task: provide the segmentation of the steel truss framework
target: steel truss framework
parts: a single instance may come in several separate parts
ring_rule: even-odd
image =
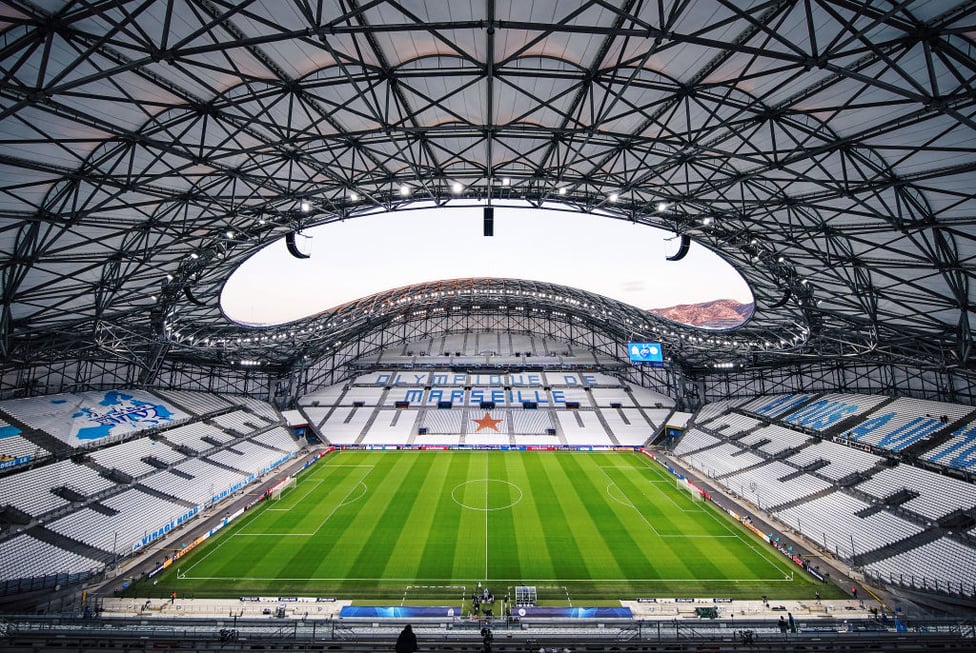
[[[678,384],[675,375],[681,373],[675,368],[636,367],[623,362],[627,357],[625,345],[601,327],[585,323],[570,316],[555,314],[526,315],[517,313],[504,315],[496,313],[459,313],[453,314],[420,316],[412,320],[401,321],[382,331],[378,331],[322,358],[300,372],[295,397],[314,389],[339,383],[355,376],[364,370],[384,366],[375,362],[377,353],[407,343],[442,335],[491,331],[538,335],[571,345],[582,350],[602,354],[603,363],[598,363],[592,357],[575,364],[568,357],[562,364],[565,369],[599,369],[669,395]],[[507,370],[531,369],[540,366],[527,359],[518,364],[506,363],[500,366]],[[412,364],[415,368],[423,359],[416,359]],[[439,367],[431,363],[430,368]]]
[[[464,3],[171,0],[31,3],[0,1],[0,353],[5,396],[114,382],[207,386],[214,372],[242,392],[274,394],[330,360],[338,371],[349,361],[332,353],[356,337],[365,350],[416,311],[455,310],[518,321],[514,302],[615,338],[654,335],[668,343],[674,374],[697,379],[703,397],[755,387],[772,374],[798,387],[830,381],[972,401],[976,146],[975,2],[793,0],[688,2],[509,0]],[[454,203],[483,205],[488,202],[554,207],[669,229],[717,250],[749,280],[757,303],[754,318],[733,333],[705,333],[656,320],[631,308],[570,289],[515,280],[452,281],[391,291],[280,328],[250,329],[226,321],[217,301],[226,276],[259,247],[304,228],[376,212]],[[713,362],[737,365],[730,375],[714,373]]]

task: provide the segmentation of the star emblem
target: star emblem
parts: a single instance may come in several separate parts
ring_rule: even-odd
[[[484,418],[472,420],[478,425],[478,427],[475,432],[479,432],[485,429],[490,429],[499,432],[498,424],[499,424],[504,420],[498,419],[493,419],[488,412],[485,412]]]

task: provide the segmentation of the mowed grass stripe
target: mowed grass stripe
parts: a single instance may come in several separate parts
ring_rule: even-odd
[[[572,457],[563,457],[561,453],[552,453],[552,463],[546,466],[553,486],[559,488],[556,495],[563,513],[567,518],[565,522],[575,542],[575,547],[581,554],[584,570],[580,575],[567,577],[574,580],[620,578],[624,576],[614,557],[613,549],[604,538],[587,509],[583,494],[592,495],[596,490],[588,473],[592,468],[575,476],[568,473],[567,466],[572,465]]]
[[[659,574],[675,574],[675,569],[681,569],[684,573],[666,577],[709,578],[768,579],[781,577],[778,569],[763,562],[752,553],[743,551],[743,541],[738,537],[740,529],[715,520],[710,507],[695,501],[683,490],[678,490],[676,485],[655,483],[645,475],[637,476],[615,473],[620,470],[608,470],[615,475],[615,480],[628,496],[640,498],[635,502],[645,519],[652,520],[657,530],[662,534],[661,548],[653,562]],[[658,470],[650,468],[651,479],[659,476]],[[676,508],[670,512],[661,508],[665,505],[672,505]],[[654,493],[662,495],[662,499],[653,502]],[[645,506],[654,507],[650,511]]]
[[[658,512],[646,509],[651,502],[646,490],[652,486],[643,470],[637,468],[630,470],[618,468],[603,468],[604,472],[624,498],[624,503],[629,504],[630,519],[625,522],[631,530],[641,527],[647,531],[646,541],[652,544],[650,550],[644,549],[646,556],[644,572],[633,577],[650,579],[669,578],[694,578],[697,574],[696,569],[683,554],[683,540],[673,540],[660,536],[662,530],[666,533],[674,532],[675,528],[670,521],[659,517]],[[697,533],[696,524],[686,516],[684,520],[693,533]]]
[[[624,497],[621,508],[626,504],[631,518],[624,520],[631,532],[639,528],[647,530],[646,541],[651,543],[650,550],[644,549],[646,556],[644,573],[634,578],[657,579],[665,578],[678,579],[694,579],[698,572],[683,555],[683,541],[670,539],[661,535],[675,531],[674,523],[655,510],[649,510],[655,503],[652,497],[657,497],[657,503],[661,502],[661,490],[648,475],[648,470],[639,464],[640,459],[635,457],[633,468],[606,467],[601,470],[614,485],[617,492]],[[681,513],[671,516],[682,521],[693,535],[699,532],[696,515]]]
[[[462,457],[466,464],[463,478],[458,478],[453,496],[456,500],[460,514],[455,556],[454,579],[481,579],[485,576],[486,560],[486,515],[484,510],[478,509],[485,505],[485,485],[483,481],[486,475],[484,452],[465,451]]]
[[[564,462],[572,478],[587,480],[585,486],[577,479],[577,485],[591,522],[595,525],[605,542],[608,554],[613,555],[620,575],[624,578],[639,579],[647,577],[650,567],[648,560],[653,557],[661,542],[651,527],[640,519],[635,509],[608,497],[608,479],[599,467],[595,468],[591,465],[581,464],[584,460],[577,458],[569,458]],[[614,578],[614,573],[604,573],[596,578]]]
[[[298,485],[277,501],[267,501],[269,508],[290,508],[284,512],[277,510],[271,511],[265,510],[249,522],[246,527],[239,531],[240,535],[257,535],[280,534],[295,535],[303,533],[313,533],[345,499],[360,481],[365,470],[361,468],[351,467],[333,467],[325,465],[316,470],[316,475],[301,479]],[[302,510],[294,509],[301,504]]]
[[[753,571],[760,578],[778,579],[781,575],[792,575],[795,569],[792,562],[762,545],[739,524],[731,523],[716,515],[714,511],[709,511],[706,515],[718,525],[738,535],[735,539],[722,539],[730,547],[736,547],[732,559],[733,564],[738,564]],[[800,574],[801,580],[813,582],[807,575]]]
[[[681,496],[675,485],[669,485],[653,482],[654,477],[645,472],[636,475],[616,474],[613,479],[624,490],[644,519],[651,523],[658,534],[662,536],[687,535],[708,535],[709,525],[704,524],[700,514],[701,504],[694,503],[690,496]]]
[[[324,466],[304,480],[314,480],[318,476],[328,479],[303,495],[292,493],[293,510],[288,512],[268,511],[262,508],[281,505],[285,498],[278,502],[265,502],[251,518],[238,523],[218,540],[219,553],[215,550],[210,551],[198,561],[188,566],[184,573],[207,578],[253,576],[269,577],[286,576],[289,561],[293,558],[304,559],[300,551],[305,535],[287,535],[289,527],[302,534],[304,528],[317,528],[338,507],[344,493],[348,493],[357,482],[345,468],[335,473]],[[308,511],[293,509],[299,506],[315,506]]]
[[[608,503],[606,478],[596,466],[579,457],[569,456],[560,458],[566,476],[575,488],[580,510],[578,517],[579,523],[587,526],[591,533],[589,546],[599,547],[598,554],[589,556],[591,577],[599,579],[612,578],[641,578],[647,573],[643,550],[634,537],[635,531],[629,530],[616,506]],[[632,514],[626,517],[632,522]],[[641,529],[643,535],[647,534],[645,529]]]
[[[373,470],[372,466],[338,466],[327,470],[324,479],[325,491],[307,495],[292,511],[301,518],[298,535],[280,538],[283,545],[291,544],[291,554],[279,553],[279,546],[267,547],[270,551],[264,558],[272,564],[277,561],[277,572],[273,567],[266,570],[264,564],[253,567],[256,573],[275,573],[282,578],[313,578],[322,573],[323,553],[332,540],[333,519],[351,504],[363,498],[363,484]],[[255,549],[265,548],[270,538],[265,537],[251,543]]]
[[[526,578],[546,578],[541,572],[543,568],[553,568],[553,575],[548,578],[588,578],[584,552],[579,548],[573,531],[575,527],[572,515],[567,514],[559,497],[560,493],[571,491],[572,487],[565,484],[564,476],[558,475],[554,484],[552,468],[559,466],[554,452],[540,452],[535,455],[525,456],[529,487],[537,508],[535,515],[545,535],[545,559],[541,551],[535,552],[524,561],[525,574]]]
[[[455,579],[455,564],[459,557],[464,557],[468,552],[460,550],[459,541],[461,518],[461,509],[453,497],[453,490],[459,482],[467,473],[468,462],[461,456],[438,456],[432,461],[430,476],[441,481],[439,491],[432,485],[429,490],[436,493],[429,500],[417,508],[428,514],[430,520],[429,531],[426,535],[426,545],[419,556],[416,577],[430,579]],[[411,524],[410,531],[415,530]]]
[[[533,485],[531,479],[533,475],[540,476],[539,466],[531,462],[534,457],[526,456],[506,456],[503,461],[507,472],[507,479],[519,486],[523,494],[522,500],[512,508],[512,520],[517,525],[512,536],[512,551],[518,554],[518,573],[507,577],[514,578],[556,578],[556,570],[553,563],[557,553],[550,548],[553,543],[551,536],[546,530],[543,518],[542,496]],[[501,566],[490,575],[494,578],[507,578]]]
[[[668,495],[679,505],[689,506],[687,512],[672,514],[672,522],[679,526],[679,531],[674,538],[664,538],[686,543],[698,551],[691,554],[686,564],[699,578],[768,579],[779,579],[789,571],[790,563],[782,559],[776,559],[772,552],[759,548],[753,536],[749,534],[738,524],[732,522],[705,503],[693,500],[687,492],[677,488],[676,479],[662,467],[655,465],[643,458],[648,476],[666,483],[650,482],[651,490]],[[694,559],[708,562],[703,565],[713,567],[712,575],[702,574]],[[660,508],[661,501],[650,503]]]
[[[692,570],[687,566],[678,549],[674,548],[666,539],[659,536],[657,528],[661,524],[642,511],[643,496],[640,487],[634,486],[626,475],[612,472],[614,477],[615,488],[625,499],[632,517],[628,523],[631,529],[641,527],[647,530],[646,540],[651,545],[646,557],[646,567],[644,572],[639,578],[653,579],[668,578],[689,578],[693,576]]]
[[[511,457],[500,457],[487,455],[490,477],[498,480],[489,486],[490,506],[498,508],[488,513],[488,557],[489,563],[487,579],[517,579],[521,577],[520,551],[516,534],[515,507],[524,500],[521,484],[522,478],[512,478],[512,471],[508,462],[515,459]]]
[[[428,469],[427,465],[418,465],[418,457],[409,455],[395,456],[384,453],[376,458],[378,462],[375,477],[370,477],[370,494],[368,500],[357,512],[354,527],[346,530],[334,550],[334,559],[344,554],[340,567],[343,576],[358,578],[384,578],[385,569],[395,555],[409,556],[413,551],[397,552],[396,546],[399,536],[406,526],[411,510],[415,504]]]
[[[414,452],[405,452],[407,456],[415,458],[411,475],[403,480],[417,483],[417,492],[411,506],[405,511],[402,526],[392,548],[393,553],[384,568],[382,576],[393,578],[412,578],[437,577],[437,570],[424,563],[429,560],[446,557],[453,558],[456,537],[450,537],[452,528],[445,528],[446,524],[435,523],[433,506],[442,502],[445,494],[451,495],[449,472],[451,462],[449,458],[440,457],[427,461],[423,460]],[[447,573],[444,578],[451,578]]]

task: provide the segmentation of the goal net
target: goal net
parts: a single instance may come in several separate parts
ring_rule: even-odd
[[[699,489],[684,479],[677,479],[676,483],[679,490],[683,490],[689,493],[693,500],[700,501],[704,501],[704,500]]]
[[[297,485],[296,477],[290,476],[272,488],[270,496],[270,500],[279,500],[286,489],[294,487]]]

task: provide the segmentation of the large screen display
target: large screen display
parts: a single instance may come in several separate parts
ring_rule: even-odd
[[[631,342],[627,345],[629,353],[629,357],[632,362],[649,364],[655,366],[663,366],[663,350],[661,344],[656,342]]]

